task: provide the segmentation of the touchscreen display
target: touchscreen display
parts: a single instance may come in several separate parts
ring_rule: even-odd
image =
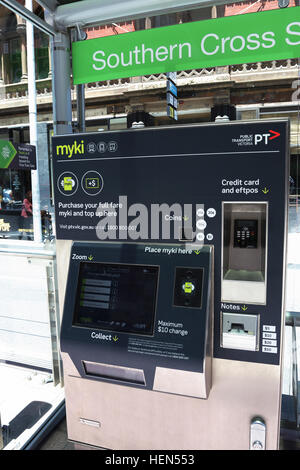
[[[148,335],[153,335],[153,330],[159,267],[155,266],[98,263],[94,262],[82,262],[80,266],[76,303],[73,321],[73,325],[77,326]]]

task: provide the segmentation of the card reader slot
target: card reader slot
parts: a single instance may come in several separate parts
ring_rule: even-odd
[[[136,369],[106,364],[89,362],[83,361],[83,365],[86,375],[105,379],[114,380],[135,384],[146,386],[145,380],[144,371],[140,369]]]
[[[256,202],[223,202],[223,211],[222,215],[223,221],[222,273],[222,302],[231,302],[266,305],[267,285],[266,281],[267,265],[267,239],[268,217],[268,204],[265,202]]]

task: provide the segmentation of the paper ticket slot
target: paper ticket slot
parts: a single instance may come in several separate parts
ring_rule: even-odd
[[[85,372],[87,376],[98,377],[104,379],[116,380],[122,382],[136,384],[145,385],[145,379],[143,370],[117,366],[91,362],[83,361],[83,365]]]
[[[258,350],[259,328],[259,315],[236,314],[224,312],[221,315],[221,346],[224,348],[237,349],[253,351]]]
[[[266,262],[267,218],[267,203],[235,203],[227,202],[223,204],[223,230],[222,283],[222,300],[226,302],[238,302],[258,304],[266,304]]]

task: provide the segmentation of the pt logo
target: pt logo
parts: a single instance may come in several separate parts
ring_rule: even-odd
[[[279,137],[280,135],[281,134],[277,132],[272,130],[269,130],[269,133],[261,134],[255,134],[254,137],[254,141],[255,145],[257,145],[261,142],[262,142],[266,145],[268,145],[269,141],[273,140]]]

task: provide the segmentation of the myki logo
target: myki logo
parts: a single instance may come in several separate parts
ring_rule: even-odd
[[[66,156],[70,158],[74,155],[80,154],[84,155],[84,139],[79,142],[76,141],[78,140],[74,140],[72,145],[58,145],[56,146],[56,150],[57,156]]]
[[[261,142],[262,142],[266,145],[268,145],[269,141],[270,141],[277,138],[281,135],[280,133],[272,130],[269,130],[269,133],[261,134],[255,134],[254,137],[254,141],[255,145],[256,145]]]

